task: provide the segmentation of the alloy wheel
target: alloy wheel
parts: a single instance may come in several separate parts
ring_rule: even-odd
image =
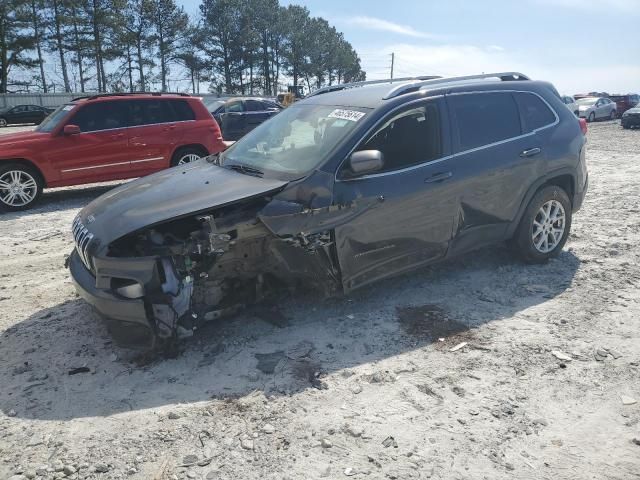
[[[533,220],[532,241],[535,249],[542,253],[549,253],[559,244],[565,231],[566,223],[565,224],[566,216],[564,208],[560,202],[556,200],[549,200],[542,205]]]
[[[182,165],[196,161],[200,159],[201,158],[198,154],[190,153],[189,154],[183,155],[178,162],[178,165]]]
[[[33,176],[26,171],[18,170],[9,170],[0,176],[0,201],[6,205],[13,207],[21,207],[29,204],[36,198],[38,191],[37,183]]]

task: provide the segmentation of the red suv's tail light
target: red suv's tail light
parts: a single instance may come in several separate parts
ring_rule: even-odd
[[[587,124],[586,119],[582,118],[579,118],[579,122],[582,133],[585,135],[587,134]]]

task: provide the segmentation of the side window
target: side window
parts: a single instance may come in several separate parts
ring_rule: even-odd
[[[130,105],[130,125],[135,126],[150,125],[171,122],[172,121],[173,114],[170,107],[166,101],[152,99],[154,100],[135,100],[128,102]]]
[[[514,99],[511,93],[484,93],[453,95],[449,96],[447,100],[458,130],[454,134],[457,138],[458,150],[463,151],[505,140],[521,135],[521,129],[519,113]]]
[[[366,140],[358,146],[357,150],[380,150],[384,156],[384,166],[381,172],[396,170],[437,159],[441,156],[442,147],[439,110],[435,103],[431,102],[395,114],[387,120]]]
[[[265,101],[263,102],[267,110],[281,110],[281,107],[277,104],[273,102],[269,101]]]
[[[241,101],[234,101],[227,104],[226,103],[225,112],[228,113],[239,112],[243,112],[244,110],[243,106]]]
[[[537,95],[530,93],[515,93],[515,95],[522,118],[523,122],[523,129],[527,133],[553,123],[555,122],[556,118],[554,114],[550,109]]]
[[[172,115],[173,121],[186,121],[195,120],[195,115],[188,102],[184,100],[169,100],[167,102],[172,111]]]
[[[81,132],[88,132],[112,129],[122,128],[126,127],[126,111],[124,106],[124,102],[118,101],[107,102],[104,101],[96,103],[91,103],[83,105],[67,123],[76,125],[80,128]]]
[[[25,111],[26,107],[24,106],[15,106],[11,111],[11,113],[21,113]]]
[[[252,112],[253,111],[262,111],[266,110],[266,109],[263,103],[259,101],[253,100],[247,100],[246,99],[245,104],[246,111]]]

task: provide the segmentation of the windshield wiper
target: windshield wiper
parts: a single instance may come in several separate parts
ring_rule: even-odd
[[[248,166],[241,164],[224,164],[222,168],[227,168],[248,175],[261,177],[265,174],[261,170]]]

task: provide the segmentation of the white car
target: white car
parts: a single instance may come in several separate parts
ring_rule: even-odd
[[[587,119],[588,122],[592,122],[598,119],[609,119],[614,120],[617,115],[617,107],[615,103],[608,98],[600,97],[587,97],[577,100],[576,102],[578,106],[579,117]]]
[[[561,97],[563,102],[570,110],[572,112],[577,116],[578,116],[579,112],[578,106],[574,97],[565,95]]]

